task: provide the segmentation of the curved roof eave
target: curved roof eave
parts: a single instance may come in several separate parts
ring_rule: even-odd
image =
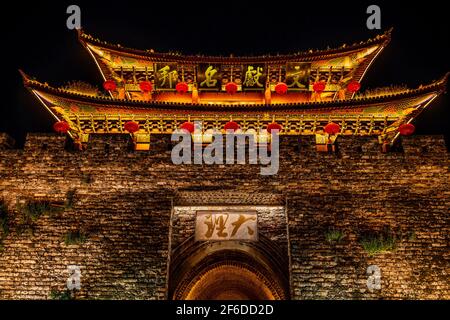
[[[195,64],[205,62],[214,63],[227,63],[231,64],[252,63],[282,63],[288,61],[296,61],[301,60],[306,62],[324,59],[338,55],[344,55],[354,51],[375,45],[380,44],[384,47],[390,42],[391,38],[392,28],[382,34],[378,35],[373,38],[353,44],[348,46],[344,44],[337,48],[312,51],[312,50],[290,54],[276,55],[248,56],[234,56],[230,57],[220,56],[184,55],[176,53],[167,52],[163,53],[150,50],[143,50],[125,47],[118,44],[112,44],[98,39],[86,33],[82,30],[78,30],[78,38],[86,48],[88,44],[100,47],[105,49],[112,50],[124,55],[131,56],[135,58],[145,59],[153,61],[169,61]]]
[[[223,112],[265,112],[289,110],[291,111],[297,109],[301,110],[334,108],[343,106],[348,107],[374,104],[398,100],[423,94],[435,92],[439,94],[445,91],[447,82],[450,72],[440,79],[427,85],[420,86],[419,88],[406,90],[398,93],[385,94],[371,97],[355,98],[351,99],[317,102],[306,102],[268,105],[262,104],[240,105],[221,105],[199,104],[189,104],[178,102],[148,101],[115,99],[111,97],[103,97],[91,96],[78,93],[70,92],[64,89],[56,88],[32,79],[21,71],[25,86],[30,90],[34,90],[43,92],[57,96],[62,98],[75,100],[90,103],[129,108],[142,108],[168,110],[204,111]]]

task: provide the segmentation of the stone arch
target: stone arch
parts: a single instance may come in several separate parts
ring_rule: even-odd
[[[274,242],[260,234],[259,241],[255,242],[232,241],[198,242],[192,237],[181,244],[173,251],[171,261],[169,287],[169,298],[176,300],[238,300],[242,299],[259,300],[282,300],[289,299],[288,260]]]

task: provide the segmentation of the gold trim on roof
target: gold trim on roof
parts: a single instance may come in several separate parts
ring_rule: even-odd
[[[378,44],[385,46],[390,42],[393,27],[385,32],[365,41],[348,45],[344,44],[339,47],[331,49],[313,50],[289,54],[278,55],[246,56],[232,56],[228,57],[222,56],[192,55],[185,55],[178,53],[168,52],[164,53],[151,50],[141,50],[132,48],[124,47],[118,44],[112,44],[94,37],[80,29],[78,32],[79,39],[84,45],[91,44],[133,56],[142,58],[144,57],[152,61],[178,61],[181,63],[194,63],[209,62],[228,63],[232,64],[237,63],[255,63],[260,62],[264,63],[271,62],[276,63],[294,60],[292,61],[306,60],[304,61],[320,60],[338,54],[344,54]]]

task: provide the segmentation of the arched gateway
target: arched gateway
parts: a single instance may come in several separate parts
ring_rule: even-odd
[[[269,239],[260,234],[259,240],[255,242],[229,241],[205,242],[197,242],[193,236],[177,247],[173,252],[170,273],[169,295],[171,299],[178,300],[283,300],[289,298],[288,271],[288,258],[283,256],[282,251]]]

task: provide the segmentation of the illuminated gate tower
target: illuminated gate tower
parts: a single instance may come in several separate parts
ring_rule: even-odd
[[[367,41],[334,49],[274,56],[242,57],[186,56],[178,54],[130,49],[100,41],[80,31],[78,38],[94,60],[104,80],[102,92],[92,85],[75,82],[59,89],[33,79],[22,72],[25,85],[55,119],[54,130],[66,134],[80,151],[75,162],[68,161],[68,171],[78,173],[79,159],[98,175],[101,194],[90,193],[89,186],[79,185],[88,206],[80,202],[79,214],[92,213],[94,222],[103,213],[103,221],[109,221],[111,210],[107,198],[111,187],[119,193],[112,198],[116,219],[103,232],[115,231],[120,243],[110,242],[115,253],[122,244],[128,250],[133,242],[133,275],[132,288],[143,288],[136,297],[180,299],[255,299],[324,298],[328,293],[328,280],[342,275],[344,286],[354,286],[341,294],[341,286],[336,287],[334,297],[353,297],[366,283],[366,265],[360,264],[357,269],[342,258],[343,272],[328,267],[336,263],[334,256],[321,257],[319,250],[323,239],[322,228],[333,216],[326,211],[336,211],[349,227],[359,228],[361,214],[377,225],[387,220],[405,224],[417,223],[409,218],[412,210],[425,211],[419,220],[444,214],[441,196],[435,194],[434,190],[446,190],[446,165],[436,166],[445,156],[430,152],[430,167],[418,160],[410,165],[394,153],[379,156],[383,159],[341,157],[350,139],[340,136],[359,136],[381,151],[387,152],[401,134],[408,135],[414,132],[413,121],[435,98],[445,91],[448,74],[439,80],[415,89],[400,87],[379,88],[360,93],[360,83],[368,69],[390,40],[391,31]],[[211,143],[213,133],[227,130],[254,135],[259,144],[268,144],[275,129],[289,147],[281,150],[282,167],[279,173],[269,178],[253,174],[253,166],[176,166],[167,156],[166,135],[187,130],[198,143]],[[426,236],[407,250],[391,256],[396,262],[380,259],[399,270],[382,273],[392,285],[385,293],[364,293],[371,297],[397,297],[409,269],[395,265],[422,254],[427,260],[417,260],[415,265],[428,270],[445,267],[441,251],[431,251],[431,241],[445,242],[445,237]],[[102,143],[99,135],[131,142],[136,151],[122,156],[103,158],[101,168],[97,168],[96,157],[89,158],[89,144]],[[411,292],[421,291],[418,297],[447,297],[438,289],[437,272],[422,281],[411,279]],[[96,298],[111,290],[102,273],[93,280],[92,264],[85,279],[91,291],[81,293]],[[85,255],[102,262],[97,269],[114,278],[122,266],[104,263],[105,255],[84,249]],[[344,248],[341,254],[365,258],[355,243],[356,230],[352,249]],[[411,179],[417,179],[423,192],[409,193]],[[434,222],[419,227],[419,231],[436,233]],[[344,176],[349,176],[337,188],[329,183]],[[428,295],[422,283],[432,283],[433,295]],[[128,169],[139,173],[136,178],[123,175]],[[26,175],[19,181],[27,181],[42,165]],[[137,222],[141,229],[127,229],[131,221]],[[305,145],[305,155],[301,160],[298,154]],[[357,284],[348,284],[348,275],[354,278]],[[58,189],[53,183],[62,179],[51,179],[52,189]],[[438,229],[445,233],[444,219]],[[365,200],[373,194],[375,198],[371,203]],[[336,155],[335,140],[341,145]],[[98,208],[96,200],[107,203]],[[403,179],[397,179],[400,174],[410,174]],[[64,152],[65,160],[74,155]],[[318,157],[310,148],[322,152]],[[103,246],[101,239],[92,244]],[[149,256],[147,249],[157,250]],[[429,253],[440,259],[429,259]],[[150,171],[140,170],[147,165]],[[407,291],[400,297],[409,297]]]
[[[80,31],[79,39],[94,60],[104,80],[105,93],[76,83],[63,88],[55,88],[32,79],[23,74],[26,87],[33,93],[56,120],[55,130],[68,133],[80,149],[88,142],[90,134],[131,134],[137,150],[149,150],[151,134],[170,134],[182,128],[193,133],[194,141],[206,143],[211,141],[213,132],[224,132],[229,128],[238,133],[253,133],[258,142],[267,143],[272,129],[280,129],[279,135],[316,135],[317,151],[333,150],[334,139],[340,135],[377,136],[383,151],[387,151],[400,134],[410,134],[415,130],[412,122],[438,95],[444,91],[447,77],[416,89],[400,87],[382,88],[359,94],[361,80],[375,59],[390,41],[391,31],[364,42],[333,49],[303,52],[287,55],[247,57],[184,56],[176,53],[159,53],[152,50],[143,51],[106,43]],[[201,122],[201,132],[194,128],[193,121]]]

